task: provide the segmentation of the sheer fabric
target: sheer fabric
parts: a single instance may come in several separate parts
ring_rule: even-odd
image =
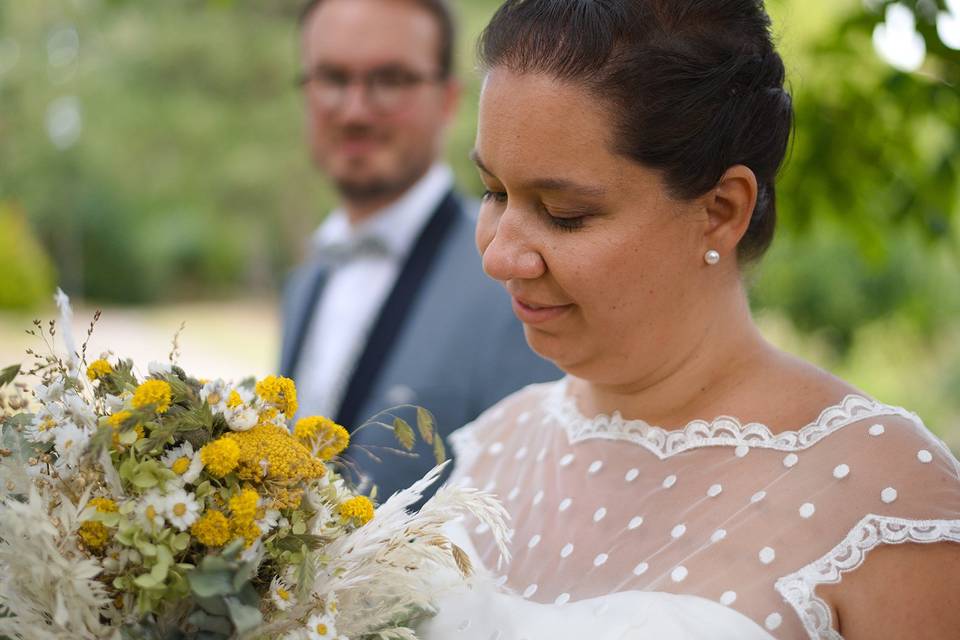
[[[451,625],[460,614],[473,610],[474,633],[460,629],[460,638],[524,637],[504,632],[497,624],[515,617],[563,622],[571,631],[580,620],[591,620],[594,638],[663,637],[711,637],[838,638],[828,605],[817,596],[817,585],[837,582],[862,563],[869,550],[883,543],[960,541],[960,464],[912,412],[851,395],[802,428],[784,431],[723,417],[670,431],[614,415],[585,418],[567,393],[568,378],[554,383],[532,386],[506,399],[453,436],[458,462],[451,481],[496,492],[512,515],[513,561],[500,568],[490,532],[475,523],[463,522],[470,552],[489,572],[495,585],[447,603],[433,629]],[[602,633],[606,624],[629,625],[634,616],[662,636]],[[674,624],[690,624],[686,635],[663,632]],[[697,620],[712,627],[715,633],[697,633]],[[574,637],[531,633],[526,637]],[[427,637],[454,637],[430,632]]]

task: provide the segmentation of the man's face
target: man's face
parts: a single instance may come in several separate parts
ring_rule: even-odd
[[[313,158],[318,167],[329,175],[345,199],[358,203],[385,203],[401,195],[422,176],[440,153],[442,134],[455,109],[459,89],[452,81],[440,79],[440,28],[433,14],[411,2],[392,0],[325,0],[309,16],[303,28],[304,87],[308,130]]]

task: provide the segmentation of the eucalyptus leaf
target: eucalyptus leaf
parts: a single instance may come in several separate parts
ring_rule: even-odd
[[[261,624],[263,620],[262,615],[259,608],[244,604],[238,599],[234,597],[228,597],[224,599],[230,613],[230,618],[238,633],[245,633],[255,628]]]
[[[201,598],[206,598],[214,596],[233,594],[236,590],[233,585],[232,577],[232,573],[228,571],[208,571],[202,569],[191,572],[188,576],[188,578],[192,592]]]
[[[213,616],[201,610],[194,610],[188,618],[188,622],[196,626],[202,632],[208,632],[208,634],[198,634],[197,639],[202,637],[220,640],[225,640],[231,637],[233,633],[232,625],[229,619],[223,616]]]
[[[195,597],[194,602],[207,613],[214,616],[228,617],[229,613],[223,597],[219,596],[212,596],[210,597]]]

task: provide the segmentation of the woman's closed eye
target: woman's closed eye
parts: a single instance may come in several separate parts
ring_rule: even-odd
[[[551,226],[563,231],[573,231],[583,228],[585,221],[591,214],[586,212],[582,213],[573,211],[565,213],[561,215],[553,213],[546,207],[541,205],[541,209],[546,219]],[[485,202],[493,202],[504,205],[507,201],[507,193],[503,191],[498,191],[488,188],[483,191],[482,200]]]
[[[482,201],[491,201],[495,202],[502,203],[506,202],[507,198],[506,192],[495,191],[490,189],[485,189],[482,196]]]

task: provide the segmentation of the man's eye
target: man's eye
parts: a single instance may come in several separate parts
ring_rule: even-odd
[[[418,78],[409,73],[398,70],[391,70],[374,74],[371,78],[372,84],[383,87],[388,87],[392,88],[399,87],[405,87],[417,83]]]

